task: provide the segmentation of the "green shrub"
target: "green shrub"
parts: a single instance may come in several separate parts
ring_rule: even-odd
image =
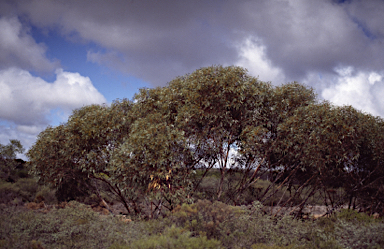
[[[14,184],[7,182],[0,182],[0,202],[3,203],[8,203],[15,199],[15,198],[19,197],[19,193],[18,195],[19,190],[16,188]]]
[[[40,186],[38,191],[35,196],[34,200],[35,202],[39,202],[44,201],[44,203],[48,204],[52,204],[57,203],[56,195],[55,194],[55,190],[50,188],[47,186]]]
[[[52,204],[57,202],[55,195],[55,191],[47,186],[41,185],[38,184],[36,179],[32,178],[21,178],[14,183],[6,182],[0,182],[0,203],[12,204],[16,204],[21,205],[26,202],[39,202],[43,201],[47,204]]]
[[[7,182],[1,182],[0,185],[0,203],[11,203],[13,200],[18,199],[22,201],[20,202],[29,202],[34,200],[38,186],[37,182],[35,179],[31,178],[22,178],[17,181],[18,182],[13,183]]]
[[[211,200],[211,201],[217,198],[217,191],[216,193],[217,186],[219,183],[219,178],[214,176],[205,176],[207,177],[203,178],[196,191],[193,196],[197,199],[204,199]]]
[[[127,222],[122,222],[120,217],[106,216],[101,216],[97,213],[93,212],[90,207],[76,202],[69,202],[65,208],[61,209],[55,209],[45,214],[40,212],[30,211],[15,207],[6,207],[0,211],[0,240],[1,248],[30,248],[32,241],[40,245],[45,248],[107,248],[114,243],[124,244],[129,244],[133,241],[143,238],[144,236],[148,236],[146,223]]]
[[[326,242],[338,245],[343,248],[384,248],[384,222],[380,219],[376,220],[366,214],[356,212],[358,211],[344,209],[330,217],[324,217],[317,220],[316,223],[319,231],[317,234],[321,241],[319,244],[323,244]]]
[[[176,207],[174,211],[172,216],[173,220],[177,225],[182,226],[192,231],[197,234],[200,233],[205,234],[209,238],[218,238],[224,233],[230,233],[230,230],[226,230],[223,224],[233,219],[237,219],[242,212],[242,209],[239,207],[230,206],[218,201],[212,203],[211,201],[207,200],[198,200],[196,203],[188,205],[189,204],[183,204],[182,206]]]
[[[252,245],[252,249],[290,249],[295,247],[292,246],[286,246],[270,245],[265,244],[257,243],[259,244]]]
[[[275,248],[340,248],[338,241],[336,241],[334,236],[325,236],[321,226],[317,226],[316,222],[309,220],[304,221],[295,219],[291,216],[284,216],[275,218],[265,214],[263,205],[259,202],[254,202],[252,206],[242,207],[233,207],[220,202],[212,202],[205,200],[201,200],[193,204],[177,207],[170,218],[175,224],[189,230],[198,235],[205,235],[210,239],[215,239],[220,241],[225,248],[248,248],[260,246]]]
[[[20,192],[28,201],[32,201],[33,200],[35,196],[39,186],[38,185],[36,179],[32,178],[23,178],[14,183],[16,187],[20,188]]]
[[[185,204],[177,208],[165,218],[154,219],[146,221],[133,218],[129,219],[120,216],[102,215],[93,211],[89,206],[75,202],[70,202],[58,209],[51,207],[51,211],[43,210],[35,211],[27,210],[23,207],[0,205],[0,248],[150,248],[220,248],[291,248],[384,248],[384,224],[382,220],[369,217],[351,210],[338,213],[329,218],[325,217],[317,220],[300,220],[294,219],[290,216],[272,217],[263,212],[264,207],[258,202],[254,202],[252,206],[235,207],[219,202],[211,202],[207,200],[201,200],[189,205]]]
[[[374,217],[370,216],[369,215],[365,213],[357,212],[356,210],[348,209],[341,209],[336,215],[339,220],[344,220],[348,222],[359,223],[365,223],[380,222],[383,220],[379,219],[374,219]]]
[[[159,248],[176,249],[180,248],[189,249],[199,249],[204,248],[208,249],[213,248],[221,248],[219,241],[212,239],[208,240],[206,236],[191,237],[191,232],[187,231],[184,229],[176,227],[173,225],[165,230],[164,234],[154,235],[135,241],[127,246],[122,246],[114,245],[109,248],[112,249],[137,249],[154,249]]]
[[[345,209],[340,212],[336,214],[336,219],[334,227],[334,235],[336,239],[339,243],[345,247],[350,248],[384,248],[384,224],[382,219],[375,219],[371,216],[364,213],[360,213],[354,210]]]
[[[337,223],[335,230],[334,235],[336,239],[340,244],[346,248],[384,248],[384,223],[375,223],[363,225],[361,224],[359,225],[348,222],[342,220]]]

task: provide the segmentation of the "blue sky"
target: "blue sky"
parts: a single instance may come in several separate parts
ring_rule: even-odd
[[[250,74],[264,81],[270,81],[276,85],[297,81],[314,88],[320,98],[328,100],[337,105],[351,105],[358,109],[384,118],[384,14],[384,1],[366,0],[335,1],[331,0],[287,0],[237,1],[233,0],[191,1],[135,1],[69,0],[63,1],[41,0],[28,0],[16,1],[0,0],[0,144],[7,144],[10,139],[19,139],[27,149],[34,143],[37,135],[49,125],[55,125],[66,121],[72,110],[86,105],[109,103],[116,99],[132,98],[139,88],[162,86],[177,76],[192,72],[198,68],[213,65],[237,65],[247,68]]]
[[[53,30],[46,34],[37,28],[32,26],[31,31],[31,35],[37,43],[44,43],[48,48],[46,55],[50,60],[56,60],[59,58],[61,66],[65,71],[76,72],[91,79],[93,84],[103,95],[109,103],[116,99],[120,99],[127,98],[131,99],[138,89],[144,87],[150,87],[149,83],[114,69],[106,66],[100,65],[87,61],[87,51],[102,50],[104,49],[92,42],[74,42],[61,36]],[[46,81],[50,82],[54,81],[55,76],[51,74],[42,76]]]

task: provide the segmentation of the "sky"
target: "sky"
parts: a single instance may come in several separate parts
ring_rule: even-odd
[[[49,125],[54,126],[66,121],[73,110],[91,104],[110,104],[114,99],[132,98],[139,88],[164,86],[175,77],[190,73],[199,68],[213,65],[240,66],[248,69],[250,75],[277,85],[295,81],[314,88],[320,99],[328,100],[336,105],[349,105],[375,116],[384,116],[384,0],[349,0],[345,1],[325,0],[198,0],[192,1],[172,0],[116,0],[112,1],[94,0],[0,0],[0,144],[8,144],[10,139],[19,139],[27,150],[36,140],[37,135]]]

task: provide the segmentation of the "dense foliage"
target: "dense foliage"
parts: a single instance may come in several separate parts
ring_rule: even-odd
[[[202,197],[236,205],[249,204],[256,200],[273,206],[295,207],[291,213],[300,214],[307,203],[316,196],[332,209],[344,204],[372,212],[383,213],[383,144],[384,124],[382,119],[365,114],[350,107],[336,107],[326,102],[318,101],[312,89],[295,82],[279,86],[273,86],[248,75],[244,68],[213,66],[199,69],[192,73],[172,80],[167,86],[141,90],[132,100],[115,101],[111,106],[87,106],[75,111],[66,123],[56,127],[49,127],[39,135],[38,140],[28,153],[31,169],[40,179],[41,183],[49,183],[57,188],[57,199],[62,200],[74,199],[78,196],[94,193],[104,202],[103,190],[125,205],[127,213],[144,214],[150,217],[156,217],[168,210],[173,210],[182,203],[191,203]],[[257,187],[260,180],[268,185],[262,188]],[[207,189],[208,179],[216,182]]]

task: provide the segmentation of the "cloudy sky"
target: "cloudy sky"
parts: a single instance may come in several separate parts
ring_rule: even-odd
[[[250,74],[277,85],[295,81],[314,87],[319,97],[340,105],[348,104],[371,114],[384,117],[384,0],[357,0],[343,1],[321,0],[198,0],[194,1],[116,0],[112,1],[92,0],[0,0],[0,143],[7,144],[10,139],[19,139],[27,149],[35,140],[37,134],[49,125],[56,125],[65,121],[73,109],[95,103],[109,103],[118,98],[130,98],[142,87],[163,86],[177,76],[192,72],[197,68],[213,65],[238,65],[247,68]]]

